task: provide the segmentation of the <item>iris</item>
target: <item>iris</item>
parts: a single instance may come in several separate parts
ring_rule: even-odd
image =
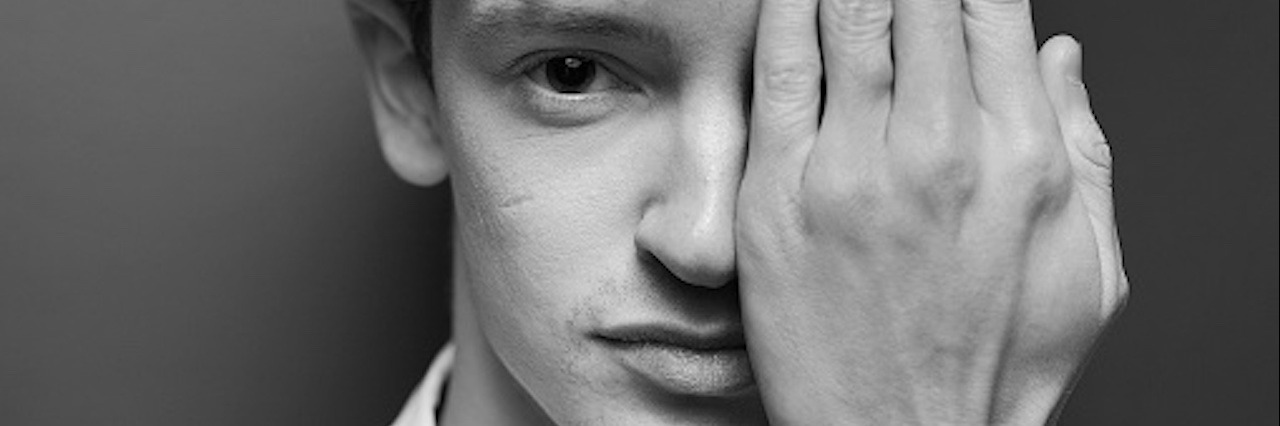
[[[564,93],[583,93],[590,87],[596,75],[598,65],[595,61],[578,56],[559,56],[547,61],[545,68],[545,75],[548,85],[557,92]]]

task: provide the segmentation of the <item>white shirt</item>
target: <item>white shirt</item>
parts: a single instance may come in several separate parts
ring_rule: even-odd
[[[443,398],[444,387],[454,364],[455,348],[451,342],[445,345],[438,353],[432,362],[425,376],[408,400],[397,418],[391,426],[437,426],[436,416]]]

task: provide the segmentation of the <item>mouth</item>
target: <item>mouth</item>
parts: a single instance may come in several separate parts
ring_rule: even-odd
[[[641,324],[606,328],[593,333],[591,337],[607,348],[624,367],[659,388],[672,394],[711,397],[722,397],[742,394],[755,385],[741,327],[724,327],[707,331],[665,324]]]

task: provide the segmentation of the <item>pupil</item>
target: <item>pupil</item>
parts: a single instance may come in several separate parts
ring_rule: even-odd
[[[546,65],[547,81],[556,91],[563,93],[582,93],[591,82],[596,72],[596,66],[594,62],[580,57],[566,56],[553,59]]]

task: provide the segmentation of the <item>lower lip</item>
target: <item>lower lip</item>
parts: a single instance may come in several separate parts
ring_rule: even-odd
[[[609,341],[608,345],[612,347],[619,360],[629,370],[642,376],[652,383],[673,394],[714,397],[740,394],[753,386],[754,379],[745,347],[707,350],[698,350],[662,343]]]

